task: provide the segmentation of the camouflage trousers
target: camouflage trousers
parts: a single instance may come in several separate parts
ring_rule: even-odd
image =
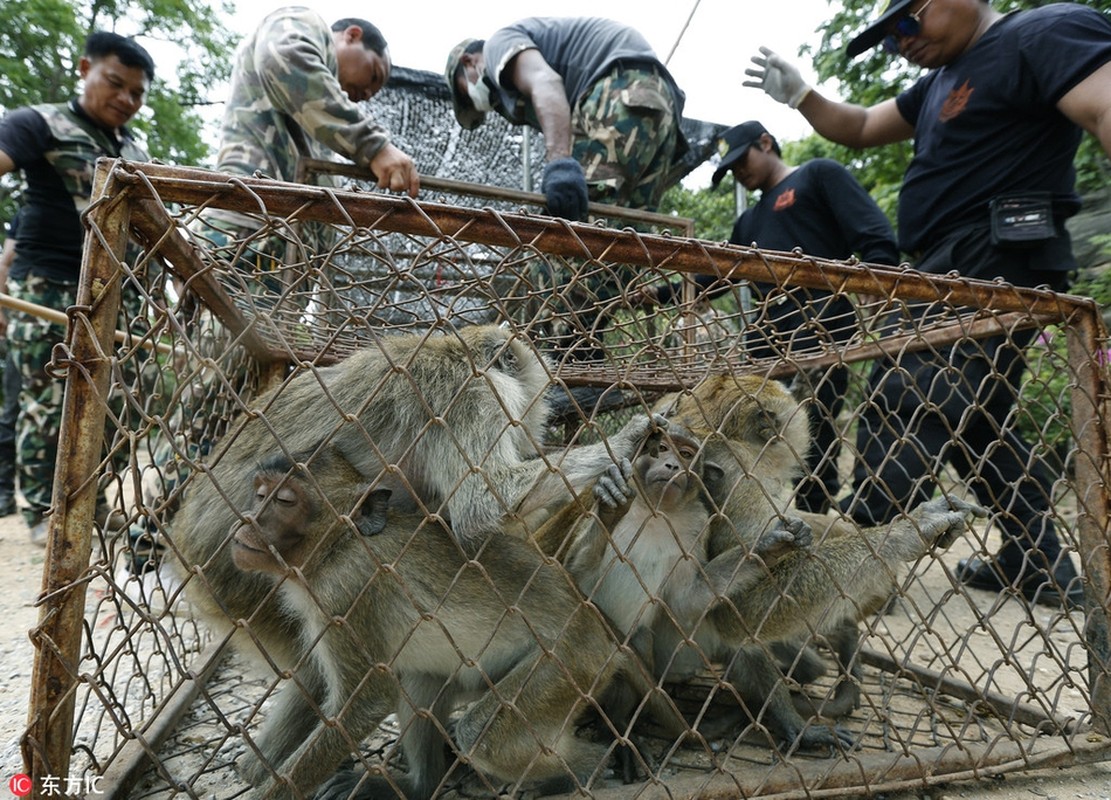
[[[591,87],[572,110],[573,157],[584,167],[590,200],[630,208],[655,211],[664,192],[671,183],[672,165],[678,143],[679,125],[669,84],[655,71],[645,68],[627,68],[618,66]]]
[[[26,313],[13,311],[10,318],[8,333],[11,356],[21,375],[20,410],[16,425],[16,454],[19,488],[30,508],[24,513],[29,524],[34,525],[51,505],[53,481],[63,407],[64,380],[46,372],[54,345],[65,341],[66,325],[54,323]],[[57,310],[65,310],[76,302],[77,284],[55,282],[31,275],[22,281],[9,283],[10,293],[16,298]]]
[[[666,81],[652,69],[617,67],[591,87],[572,110],[573,157],[583,166],[590,200],[630,208],[655,211],[665,190],[670,186],[679,132],[672,94]],[[629,268],[609,268],[599,263],[565,262],[554,258],[538,258],[529,273],[532,298],[529,320],[556,356],[574,361],[596,361],[604,355],[602,341],[610,317],[606,309],[635,275]]]

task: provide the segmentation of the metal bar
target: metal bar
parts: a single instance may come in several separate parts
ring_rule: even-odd
[[[425,236],[450,237],[460,240],[511,248],[525,247],[570,258],[603,259],[643,267],[709,275],[730,280],[744,279],[868,295],[888,295],[911,301],[932,301],[1040,315],[1063,321],[1076,308],[1096,309],[1092,299],[951,275],[927,275],[907,267],[894,268],[851,261],[835,261],[702,241],[616,230],[549,217],[497,213],[415,201],[405,197],[300,186],[271,180],[235,177],[198,169],[127,163],[119,181],[148,187],[157,201],[202,204],[246,212],[258,212],[261,203],[272,215]]]
[[[157,769],[161,766],[157,757],[157,750],[173,733],[176,725],[199,695],[228,651],[228,638],[208,645],[196,659],[196,666],[171,692],[160,704],[143,732],[131,732],[131,736],[111,762],[101,777],[100,785],[104,787],[102,800],[125,800],[149,761]]]
[[[88,213],[92,233],[85,237],[81,279],[68,339],[69,358],[52,501],[43,576],[39,624],[30,634],[35,647],[28,728],[21,743],[26,769],[37,788],[47,776],[67,776],[71,756],[76,693],[79,675],[86,591],[97,489],[93,476],[100,462],[107,398],[111,380],[113,341],[120,305],[120,265],[127,244],[131,195],[115,185],[114,175],[98,169],[92,192],[93,202]]]
[[[132,218],[132,226],[138,237],[152,252],[156,252],[174,267],[176,273],[224,325],[234,334],[253,357],[264,364],[288,358],[287,354],[274,348],[264,339],[235,305],[225,290],[213,276],[211,268],[205,265],[191,246],[178,234],[175,223],[160,203],[146,199],[136,202],[137,213]],[[98,170],[105,168],[105,164],[98,164]]]
[[[546,207],[545,195],[529,191],[430,176],[420,175],[421,187],[458,194],[519,203],[542,208]],[[694,219],[600,203],[590,202],[587,207],[588,212],[597,216],[651,224],[680,232],[684,236],[694,236]],[[351,164],[314,159],[300,159],[298,169],[304,171],[302,181],[308,183],[307,177],[312,174],[327,174],[353,178],[376,183],[377,177],[368,169]]]
[[[1071,391],[1072,423],[1077,445],[1075,472],[1078,517],[1076,525],[1082,558],[1081,570],[1088,583],[1085,589],[1087,603],[1085,633],[1087,647],[1093,727],[1111,737],[1111,532],[1108,491],[1111,486],[1111,463],[1108,458],[1109,444],[1108,416],[1110,409],[1106,358],[1107,336],[1099,313],[1078,313],[1067,327],[1068,360],[1074,374]]]

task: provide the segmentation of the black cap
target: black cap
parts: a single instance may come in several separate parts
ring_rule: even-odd
[[[885,38],[888,25],[895,19],[903,15],[906,11],[916,0],[888,0],[879,18],[851,41],[846,48],[846,52],[849,58],[854,58],[869,49],[877,45]]]
[[[769,132],[760,122],[753,120],[741,124],[728,129],[719,137],[717,146],[721,159],[717,168],[712,177],[712,184],[715,188],[731,168],[734,163],[743,157],[751,146],[759,140],[761,136]]]

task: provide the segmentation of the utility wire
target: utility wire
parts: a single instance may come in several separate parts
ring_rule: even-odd
[[[665,67],[669,64],[671,58],[674,54],[687,30],[694,15],[699,7],[701,0],[695,0],[694,4],[688,17],[668,55],[664,62]]]

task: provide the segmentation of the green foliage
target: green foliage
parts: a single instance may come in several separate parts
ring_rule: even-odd
[[[708,188],[692,191],[679,184],[669,189],[661,199],[660,213],[669,214],[695,219],[695,237],[717,242],[729,240],[737,210],[730,177],[716,190]]]
[[[156,78],[147,97],[147,107],[133,120],[133,127],[143,134],[152,157],[171,163],[203,164],[209,157],[209,148],[202,138],[203,125],[195,107],[206,104],[208,90],[227,80],[236,38],[221,22],[232,12],[227,0],[216,0],[216,5],[181,0],[4,0],[4,24],[0,29],[0,111],[40,102],[60,102],[74,95],[78,83],[77,64],[88,34],[98,29],[137,36],[156,60]],[[0,219],[7,219],[14,205],[15,180],[0,183]],[[181,54],[175,70],[172,54]]]

